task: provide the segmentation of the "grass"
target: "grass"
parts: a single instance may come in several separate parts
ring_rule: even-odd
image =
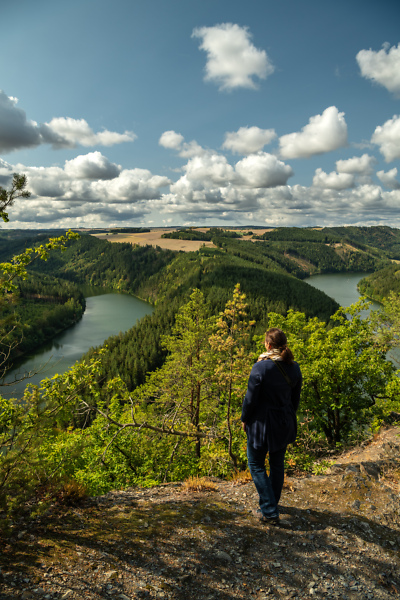
[[[186,492],[198,492],[217,491],[217,486],[211,481],[205,477],[190,477],[183,482],[182,489]]]

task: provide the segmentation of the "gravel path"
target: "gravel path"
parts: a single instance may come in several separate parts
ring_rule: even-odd
[[[393,427],[381,433],[373,443],[344,455],[325,475],[286,480],[282,501],[285,526],[268,528],[258,522],[256,515],[257,501],[253,484],[210,480],[211,491],[188,492],[182,484],[168,484],[149,489],[133,489],[112,492],[100,497],[87,499],[76,507],[54,506],[43,516],[32,522],[15,522],[10,537],[0,539],[0,600],[31,599],[59,600],[132,599],[209,600],[295,598],[305,600],[312,598],[385,599],[400,597],[400,429]]]

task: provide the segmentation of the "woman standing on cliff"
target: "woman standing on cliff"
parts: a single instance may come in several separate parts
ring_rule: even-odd
[[[253,366],[249,378],[247,391],[243,402],[241,419],[243,428],[247,435],[247,451],[248,463],[252,478],[258,492],[261,516],[260,521],[275,525],[279,525],[279,511],[278,507],[284,480],[284,459],[287,445],[295,441],[297,430],[296,412],[299,406],[302,377],[299,365],[294,360],[293,354],[287,346],[286,334],[278,328],[271,328],[266,332],[265,339],[266,352],[260,355],[257,362]],[[269,453],[269,477],[266,472],[265,463],[267,452]]]

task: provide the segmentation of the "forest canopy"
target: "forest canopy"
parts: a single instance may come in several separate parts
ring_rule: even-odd
[[[48,240],[43,233],[21,235],[13,240],[0,234],[3,300],[16,299],[15,309],[10,303],[4,324],[7,328],[12,320],[24,326],[34,344],[40,343],[37,330],[52,332],[55,325],[67,326],[84,308],[83,285],[134,294],[153,303],[154,312],[126,333],[111,337],[102,348],[93,349],[68,371],[26,388],[23,401],[0,398],[0,510],[11,513],[22,501],[39,496],[51,499],[71,484],[92,495],[114,488],[179,480],[192,475],[213,475],[224,478],[245,467],[245,437],[240,425],[240,410],[249,370],[263,346],[263,333],[268,326],[283,327],[306,378],[299,417],[299,439],[286,456],[291,469],[312,469],[316,459],[374,430],[399,409],[400,380],[386,357],[387,348],[398,340],[396,313],[388,309],[387,318],[361,319],[362,304],[349,308],[347,314],[330,298],[301,280],[310,273],[390,269],[389,255],[397,251],[398,232],[385,227],[366,232],[363,228],[298,229],[276,230],[261,239],[248,241],[235,232],[213,227],[211,238],[214,246],[187,253],[108,242],[86,234],[72,242],[67,238]],[[17,339],[12,348],[24,351]],[[387,271],[395,283],[397,271]],[[65,247],[63,254],[50,250]]]

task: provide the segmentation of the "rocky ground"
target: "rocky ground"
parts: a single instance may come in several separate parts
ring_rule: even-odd
[[[289,478],[286,482],[282,500],[282,516],[287,522],[284,527],[268,528],[258,522],[256,515],[257,501],[252,482],[210,480],[208,490],[195,492],[180,484],[169,484],[150,489],[133,489],[111,492],[101,497],[87,499],[75,507],[55,506],[45,515],[32,522],[15,522],[10,536],[1,538],[0,600],[29,599],[134,599],[209,600],[295,598],[302,600],[313,598],[374,599],[394,598],[400,594],[400,428],[392,427],[384,431],[371,443],[342,456],[325,475],[300,478]]]

